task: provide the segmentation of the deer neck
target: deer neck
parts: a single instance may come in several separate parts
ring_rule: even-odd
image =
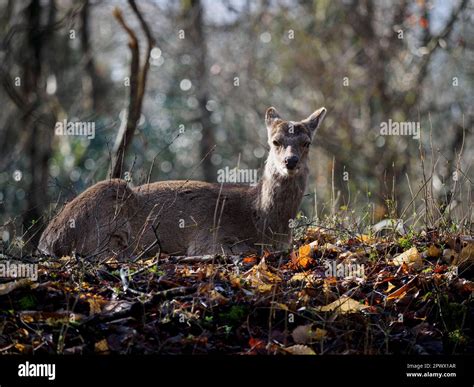
[[[298,176],[292,177],[286,177],[279,174],[276,170],[275,166],[267,162],[265,166],[263,175],[255,188],[256,190],[254,205],[255,226],[261,231],[265,230],[265,235],[269,232],[282,234],[282,239],[285,239],[284,235],[288,235],[289,231],[289,220],[295,218],[303,197],[306,188],[308,172],[307,166]]]

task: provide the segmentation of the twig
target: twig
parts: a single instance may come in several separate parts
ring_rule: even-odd
[[[126,304],[122,309],[113,312],[94,315],[82,322],[82,326],[90,326],[99,323],[108,322],[132,316],[138,316],[143,312],[143,308],[171,298],[190,294],[196,291],[197,287],[194,286],[190,287],[179,287],[162,291],[149,295],[150,299],[144,302],[138,301]]]
[[[158,253],[157,262],[160,260],[162,250],[162,246],[159,238],[157,232],[157,227],[158,229],[160,222],[156,227],[152,225],[152,229],[156,238],[154,242],[150,245],[132,261],[136,262],[142,258],[146,254],[151,250],[158,245],[159,249]]]
[[[140,51],[138,39],[134,31],[127,25],[119,8],[115,8],[114,12],[114,16],[129,36],[130,40],[129,45],[132,55],[130,71],[130,90],[128,112],[125,126],[123,126],[119,132],[114,148],[114,157],[112,158],[111,173],[111,178],[120,178],[121,176],[125,154],[133,139],[134,134],[141,112],[143,99],[146,86],[147,75],[149,68],[149,57],[154,44],[154,40],[147,24],[137,6],[134,0],[129,0],[130,6],[139,20],[147,39],[147,50],[143,65],[140,67]]]

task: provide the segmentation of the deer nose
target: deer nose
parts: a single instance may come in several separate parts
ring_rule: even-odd
[[[295,168],[299,160],[300,159],[296,156],[292,156],[288,157],[284,157],[286,158],[284,159],[286,167],[291,170]]]

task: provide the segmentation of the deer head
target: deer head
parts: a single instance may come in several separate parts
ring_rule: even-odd
[[[270,148],[267,164],[272,170],[272,172],[277,174],[282,177],[291,178],[306,173],[307,168],[308,154],[314,135],[322,122],[326,113],[326,109],[322,107],[303,120],[298,122],[292,121],[286,121],[282,119],[277,111],[273,106],[266,110],[265,120],[268,133],[268,141]]]

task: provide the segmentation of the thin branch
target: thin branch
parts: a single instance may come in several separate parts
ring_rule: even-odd
[[[150,30],[147,24],[137,6],[133,0],[129,0],[129,3],[140,22],[142,28],[147,38],[147,50],[144,64],[140,67],[140,52],[139,43],[136,34],[127,24],[120,9],[115,7],[114,16],[130,38],[129,45],[132,55],[130,71],[130,90],[128,111],[126,120],[126,124],[119,132],[115,146],[111,169],[111,177],[116,178],[121,178],[123,165],[126,152],[132,141],[133,137],[141,112],[143,99],[145,91],[147,75],[149,68],[149,59],[154,43]]]

